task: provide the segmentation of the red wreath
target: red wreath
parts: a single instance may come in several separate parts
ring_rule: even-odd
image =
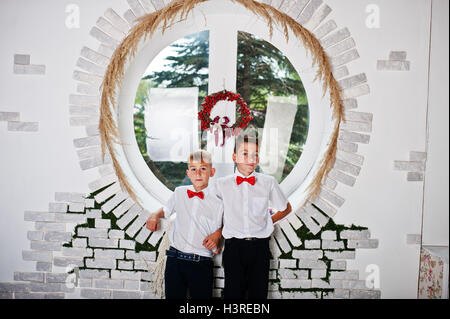
[[[234,124],[230,127],[233,131],[236,129],[242,129],[248,126],[248,124],[253,118],[251,114],[250,110],[247,104],[238,93],[235,93],[225,90],[209,95],[205,97],[202,110],[198,113],[198,117],[201,122],[201,129],[204,130],[210,129],[211,124],[218,123],[219,117],[214,118],[216,119],[211,119],[210,115],[213,108],[218,101],[228,101],[233,102],[234,100],[239,107],[238,111],[240,114],[238,118]],[[228,117],[224,117],[226,125],[229,121]]]
[[[226,90],[224,90],[205,97],[202,110],[198,113],[198,117],[201,121],[201,130],[209,130],[213,132],[213,125],[216,129],[214,133],[216,146],[218,145],[219,135],[219,130],[221,131],[222,137],[222,142],[221,146],[224,146],[226,138],[232,135],[236,136],[243,128],[247,127],[249,123],[253,118],[246,102],[241,98],[240,94],[231,92]],[[222,117],[216,116],[213,120],[210,116],[212,110],[218,101],[229,101],[231,102],[236,101],[236,105],[239,106],[238,111],[240,114],[234,124],[230,128],[228,124],[230,121],[227,116]]]

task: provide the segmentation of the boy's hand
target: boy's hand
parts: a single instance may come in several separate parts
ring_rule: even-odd
[[[222,235],[221,232],[221,230],[219,230],[215,232],[206,237],[203,242],[203,246],[208,249],[211,250],[217,249],[212,253],[215,255],[219,253],[220,252],[219,241]]]
[[[154,232],[155,231],[159,230],[160,227],[159,218],[157,214],[158,213],[153,213],[148,219],[146,223],[146,228]]]

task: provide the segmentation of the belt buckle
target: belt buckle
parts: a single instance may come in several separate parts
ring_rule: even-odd
[[[193,257],[194,257],[193,261],[198,262],[200,261],[200,255],[198,255],[194,254]]]

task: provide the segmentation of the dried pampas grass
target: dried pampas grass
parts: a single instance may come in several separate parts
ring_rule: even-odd
[[[133,199],[137,204],[139,201],[121,168],[117,160],[117,155],[113,147],[113,143],[121,144],[119,131],[114,120],[110,105],[117,111],[116,100],[117,90],[120,90],[121,84],[124,74],[124,68],[126,61],[130,61],[135,55],[139,42],[143,39],[151,38],[160,26],[163,32],[173,24],[178,16],[179,21],[186,19],[195,6],[209,0],[175,0],[162,9],[137,19],[137,23],[115,51],[107,68],[102,85],[102,90],[99,129],[101,138],[102,157],[105,157],[106,147],[109,150],[115,171],[121,186]],[[311,199],[318,195],[323,179],[334,165],[336,155],[340,121],[344,120],[344,115],[339,86],[333,75],[329,59],[318,39],[310,32],[289,16],[266,4],[252,0],[229,0],[242,5],[250,11],[266,20],[270,33],[272,37],[274,25],[278,25],[283,29],[286,39],[289,40],[289,29],[300,40],[312,55],[313,65],[318,65],[318,71],[314,80],[321,80],[323,84],[323,96],[329,90],[333,118],[335,123],[330,144],[319,166],[318,172],[312,182],[307,189],[307,199]]]

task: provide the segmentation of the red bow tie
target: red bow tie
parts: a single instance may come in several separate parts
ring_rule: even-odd
[[[198,192],[194,192],[190,190],[187,190],[188,197],[191,198],[195,196],[197,196],[202,199],[204,198],[204,193],[202,191]]]
[[[237,185],[239,185],[243,182],[245,182],[243,181],[250,183],[248,184],[254,185],[255,183],[255,176],[250,177],[248,178],[244,178],[240,176],[237,176],[236,179]]]

